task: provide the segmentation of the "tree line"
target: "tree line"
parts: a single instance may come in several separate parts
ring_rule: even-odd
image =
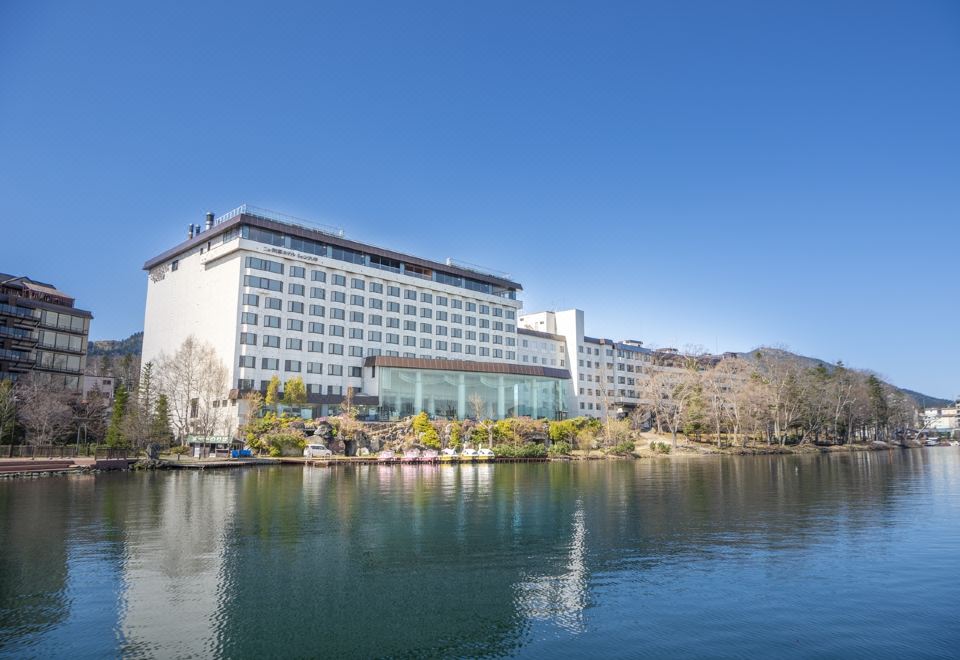
[[[727,443],[745,447],[752,443],[780,444],[844,444],[852,442],[897,441],[917,420],[917,405],[914,399],[870,372],[847,368],[843,364],[810,366],[795,356],[760,349],[749,356],[724,358],[713,362],[691,357],[676,367],[653,370],[641,385],[643,403],[635,414],[637,423],[653,424],[660,433],[670,433],[675,447],[679,433],[698,440],[708,437],[720,447]]]

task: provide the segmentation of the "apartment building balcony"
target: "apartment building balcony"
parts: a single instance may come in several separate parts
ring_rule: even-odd
[[[30,329],[4,325],[0,325],[0,339],[7,339],[12,346],[17,347],[26,347],[31,348],[37,345],[38,339],[38,334],[34,331]]]
[[[17,306],[6,303],[0,303],[0,318],[6,319],[10,325],[18,327],[33,328],[39,324],[40,320],[40,315],[39,311],[31,308]]]
[[[35,361],[34,355],[30,352],[5,349],[0,349],[0,364],[6,364],[6,370],[16,373],[20,373],[28,371],[33,368]]]

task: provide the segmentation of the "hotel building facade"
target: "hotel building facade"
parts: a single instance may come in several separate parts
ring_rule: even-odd
[[[310,415],[335,414],[348,391],[367,419],[394,419],[424,410],[439,418],[530,416],[563,418],[573,397],[566,355],[534,360],[522,358],[521,338],[529,344],[530,337],[518,330],[521,285],[504,276],[483,272],[451,262],[437,262],[346,239],[339,233],[273,212],[244,205],[216,219],[209,213],[203,227],[190,225],[186,241],[144,263],[148,275],[143,347],[143,363],[171,354],[191,335],[213,346],[229,373],[230,390],[222,399],[237,412],[229,416],[235,425],[242,417],[242,395],[253,390],[264,391],[274,374],[283,382],[300,376],[306,384]]]

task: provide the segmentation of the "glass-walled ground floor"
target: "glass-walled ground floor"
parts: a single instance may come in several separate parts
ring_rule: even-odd
[[[383,420],[398,419],[425,411],[433,418],[446,419],[484,418],[493,419],[522,416],[538,418],[559,419],[565,417],[565,388],[568,380],[541,376],[387,367],[379,367],[376,373],[379,403],[377,417]]]

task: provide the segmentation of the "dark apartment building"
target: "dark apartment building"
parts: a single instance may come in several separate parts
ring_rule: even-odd
[[[89,327],[92,313],[74,307],[74,299],[52,285],[22,276],[14,276],[0,273],[0,380],[7,379],[16,380],[28,374],[77,392],[81,390],[86,357]]]

